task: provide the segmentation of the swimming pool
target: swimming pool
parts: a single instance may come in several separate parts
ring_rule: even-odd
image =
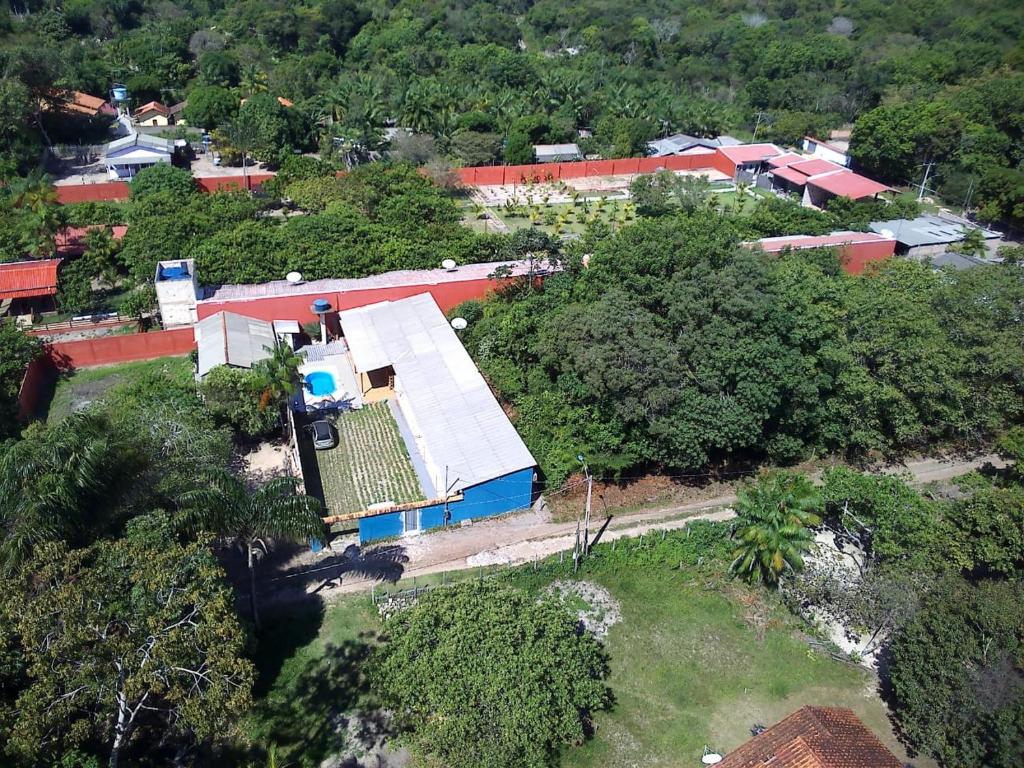
[[[311,394],[315,396],[320,396],[333,394],[336,388],[334,377],[329,371],[317,370],[306,374],[304,381]]]

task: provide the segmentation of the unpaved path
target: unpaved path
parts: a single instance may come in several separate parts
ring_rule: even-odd
[[[521,564],[573,549],[576,531],[576,522],[554,523],[544,514],[529,512],[498,519],[476,522],[468,526],[406,537],[401,542],[408,560],[402,575],[403,579],[450,571],[466,570],[496,564]],[[696,502],[649,509],[625,515],[610,517],[599,539],[605,542],[657,531],[678,529],[697,519],[724,521],[736,516],[730,506],[737,498],[732,493]],[[992,454],[968,459],[925,458],[883,468],[884,473],[908,473],[917,485],[953,478],[990,463],[999,468],[1006,465],[998,456]],[[319,593],[326,600],[339,595],[368,590],[377,579],[346,574],[342,585]],[[605,518],[596,518],[591,525],[591,540],[606,522]]]

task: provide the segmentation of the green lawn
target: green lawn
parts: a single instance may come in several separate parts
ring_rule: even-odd
[[[335,423],[339,436],[338,445],[332,449],[315,452],[326,506],[330,515],[359,511],[382,501],[401,503],[422,500],[423,496],[406,448],[394,419],[386,402],[377,402],[354,411],[339,414]]]
[[[59,378],[47,414],[47,420],[51,422],[59,421],[79,409],[101,398],[106,391],[115,386],[150,373],[163,372],[171,382],[185,383],[192,380],[194,369],[190,357],[170,357],[76,370]]]
[[[622,621],[612,628],[606,643],[611,657],[610,685],[616,698],[613,711],[597,714],[594,739],[564,755],[563,768],[698,765],[704,744],[724,753],[749,739],[753,724],[771,725],[804,704],[848,706],[902,758],[870,673],[835,659],[810,647],[796,620],[769,595],[750,590],[713,572],[632,563],[580,576],[605,586],[621,605]],[[344,598],[321,615],[305,615],[301,622],[282,616],[259,661],[263,690],[250,730],[263,744],[272,738],[295,766],[314,766],[342,744],[339,737],[324,736],[327,720],[348,708],[373,706],[358,667],[375,640],[380,626],[367,595]],[[513,572],[511,579],[530,589],[540,590],[553,577],[526,567]],[[333,692],[326,691],[332,675],[339,681]],[[459,578],[476,577],[476,571],[453,576]]]

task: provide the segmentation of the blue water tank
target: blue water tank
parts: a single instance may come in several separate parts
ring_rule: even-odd
[[[116,86],[112,88],[113,96],[114,100],[119,101],[126,101],[128,97],[128,91],[126,87],[120,86]]]
[[[330,303],[325,299],[316,299],[313,303],[313,308],[314,312],[318,313],[325,312],[329,311],[331,307]]]

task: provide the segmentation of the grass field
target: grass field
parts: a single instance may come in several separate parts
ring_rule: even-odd
[[[605,586],[621,606],[622,622],[612,627],[606,644],[611,656],[610,686],[616,699],[613,710],[597,714],[594,739],[564,755],[563,768],[613,768],[699,765],[704,745],[725,753],[747,740],[754,724],[771,725],[805,704],[848,706],[900,757],[905,757],[893,735],[884,707],[875,691],[875,680],[868,672],[811,648],[796,621],[771,595],[749,589],[718,574],[673,567],[632,564],[582,573],[579,577]],[[368,596],[347,597],[320,614],[303,614],[300,621],[283,617],[265,642],[259,661],[262,687],[258,707],[249,729],[264,744],[275,740],[290,765],[314,766],[342,745],[343,737],[325,733],[326,723],[344,711],[374,706],[359,670],[380,628]],[[532,589],[541,589],[552,578],[526,568],[516,571],[511,580]],[[920,768],[932,763],[916,761]]]
[[[76,370],[59,378],[47,414],[47,420],[51,422],[59,421],[74,412],[101,398],[106,391],[117,385],[150,373],[163,372],[169,380],[177,382],[190,382],[193,375],[193,366],[189,357],[166,357],[153,360],[131,362],[108,366]]]
[[[377,402],[354,411],[340,414],[336,421],[339,438],[338,445],[332,449],[315,452],[323,487],[324,499],[329,513],[338,514],[362,510],[373,504],[385,501],[400,503],[421,500],[423,496],[406,448],[386,402]]]

